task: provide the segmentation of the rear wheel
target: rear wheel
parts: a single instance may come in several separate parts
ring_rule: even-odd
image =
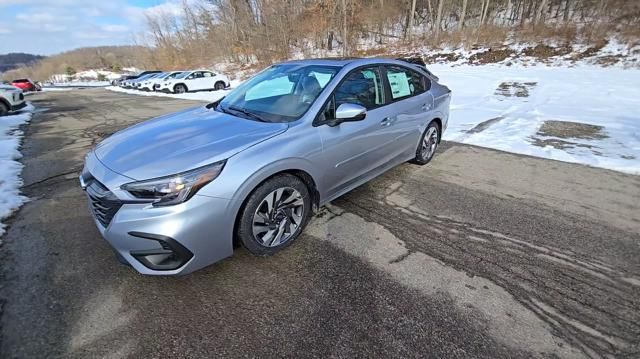
[[[215,83],[214,88],[216,90],[222,90],[226,88],[224,87],[226,87],[224,82],[220,81],[219,81]]]
[[[180,94],[185,93],[188,91],[186,86],[182,84],[177,84],[179,85],[175,85],[174,89],[174,93]]]
[[[285,248],[298,238],[309,219],[311,211],[311,198],[308,189],[303,181],[294,175],[282,174],[268,180],[255,189],[249,197],[240,214],[236,236],[247,250],[256,255],[271,255]]]
[[[9,110],[9,108],[5,103],[1,102],[0,103],[0,116],[4,116],[4,115],[8,114]]]
[[[421,165],[424,165],[430,162],[434,156],[439,142],[440,136],[440,129],[437,123],[434,121],[429,124],[429,125],[424,132],[421,138],[421,140],[416,151],[416,157],[410,162]]]

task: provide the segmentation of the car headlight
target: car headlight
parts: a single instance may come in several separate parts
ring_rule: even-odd
[[[121,189],[127,191],[136,198],[152,200],[154,206],[169,206],[185,202],[193,196],[198,190],[218,177],[224,167],[226,161],[222,161],[209,165],[205,166],[186,172],[170,176],[125,184],[121,186]]]

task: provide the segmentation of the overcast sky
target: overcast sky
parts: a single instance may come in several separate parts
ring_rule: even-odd
[[[36,54],[49,55],[80,47],[91,46],[133,44],[134,35],[144,29],[145,13],[171,12],[176,13],[180,8],[180,0],[0,0],[0,54],[12,52],[23,52]]]

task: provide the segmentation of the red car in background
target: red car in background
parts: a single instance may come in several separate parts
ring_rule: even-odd
[[[11,86],[17,87],[23,90],[23,92],[34,91],[39,91],[41,90],[40,86],[39,86],[29,79],[18,79],[11,82]]]

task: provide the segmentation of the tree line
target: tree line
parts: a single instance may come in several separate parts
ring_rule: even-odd
[[[117,69],[130,66],[141,68],[184,69],[210,65],[217,62],[229,62],[237,64],[263,64],[294,57],[357,56],[391,53],[394,49],[406,52],[417,47],[501,46],[505,41],[536,43],[543,41],[569,45],[578,42],[586,44],[601,42],[614,34],[619,40],[637,44],[640,37],[640,0],[195,0],[183,2],[181,14],[160,13],[146,16],[147,30],[135,37],[136,46],[84,48],[49,57],[36,64],[5,73],[4,78],[29,76],[43,81],[54,73],[65,73],[70,68],[79,71],[92,68]]]
[[[245,63],[278,60],[300,55],[313,56],[325,54],[358,55],[368,48],[393,44],[404,46],[449,44],[453,46],[503,42],[508,37],[533,41],[557,37],[569,43],[576,40],[595,41],[616,32],[626,39],[637,39],[640,34],[640,1],[636,0],[209,0],[198,3],[184,3],[182,17],[163,15],[147,17],[149,32],[144,40],[157,50],[152,57],[154,64],[180,67],[193,63],[205,63],[213,58]]]

